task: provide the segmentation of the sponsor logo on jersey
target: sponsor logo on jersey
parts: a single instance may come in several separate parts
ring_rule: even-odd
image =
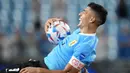
[[[73,41],[69,43],[69,46],[72,46],[76,44],[77,42],[77,40],[73,40]]]

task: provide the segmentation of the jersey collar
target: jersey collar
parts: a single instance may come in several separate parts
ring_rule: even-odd
[[[97,33],[89,34],[79,33],[80,35],[91,36],[95,36],[96,34]]]

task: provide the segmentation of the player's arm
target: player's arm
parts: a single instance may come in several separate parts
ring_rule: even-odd
[[[31,67],[22,69],[20,72],[21,73],[77,73],[86,65],[84,64],[86,60],[84,59],[87,58],[88,54],[91,53],[92,49],[88,43],[82,43],[80,46],[80,44],[76,47],[75,48],[74,53],[68,64],[66,66],[64,70],[50,70],[43,68],[37,68]]]
[[[27,68],[23,68],[20,72],[21,73],[67,73],[65,71],[61,70],[49,70],[44,68],[36,67],[25,67]]]
[[[66,68],[63,70],[67,73],[80,73],[80,70],[77,69],[72,66],[71,64],[67,64]],[[85,69],[84,73],[88,73],[87,69],[85,68],[83,69]]]
[[[84,68],[86,61],[87,63],[86,57],[87,59],[88,53],[89,55],[92,51],[93,50],[89,44],[90,43],[84,43],[77,45],[74,49],[74,53],[68,64],[66,66],[64,70],[65,71],[71,73],[77,73],[83,68]],[[87,73],[87,69],[86,72]]]
[[[70,61],[66,66],[64,70],[49,70],[44,68],[36,67],[28,67],[24,68],[19,72],[22,73],[78,73],[83,66],[84,68],[84,64],[75,58],[73,56]],[[77,64],[77,65],[76,66],[76,64]],[[87,72],[86,71],[86,73],[87,73]]]
[[[70,61],[66,66],[64,70],[49,70],[44,68],[36,67],[28,67],[24,68],[19,72],[22,73],[78,73],[81,69],[82,68],[84,67],[84,64],[78,60],[74,57],[72,57]],[[87,72],[86,71],[86,73],[87,73]]]
[[[85,65],[85,64],[73,56],[72,57],[69,62],[66,66],[64,70],[66,72],[73,73],[77,73],[81,71],[81,70]],[[86,73],[87,73],[87,72],[86,71]]]
[[[61,70],[49,70],[44,68],[34,67],[25,67],[27,68],[23,68],[20,72],[21,73],[78,73],[79,71],[79,70],[72,67],[69,71]],[[69,67],[69,64],[68,65]],[[70,64],[70,66],[71,66],[71,65]],[[87,73],[87,72],[86,71],[86,73]]]

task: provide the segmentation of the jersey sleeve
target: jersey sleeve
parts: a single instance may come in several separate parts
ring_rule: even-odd
[[[73,56],[82,62],[85,63],[87,62],[86,58],[88,57],[93,50],[93,49],[90,45],[89,43],[83,43],[81,44],[80,44],[75,47]]]
[[[89,58],[91,56],[89,56],[92,52],[94,50],[91,44],[88,44],[91,42],[87,43],[83,43],[79,44],[74,48],[74,52],[72,57],[69,62],[69,64],[70,64],[74,67],[80,70],[86,65],[87,63],[88,64]],[[95,57],[94,57],[90,59],[95,59]],[[87,66],[88,66],[88,65],[87,65]]]

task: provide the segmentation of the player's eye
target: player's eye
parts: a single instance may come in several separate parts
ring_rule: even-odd
[[[82,11],[85,12],[85,9]]]

